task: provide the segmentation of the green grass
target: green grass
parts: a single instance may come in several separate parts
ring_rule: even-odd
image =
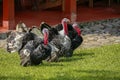
[[[0,80],[120,80],[120,44],[116,44],[108,46],[103,46],[98,48],[86,49],[78,49],[74,52],[74,56],[70,58],[61,58],[61,61],[56,63],[48,63],[44,61],[44,62],[42,65],[26,67],[23,67],[19,65],[20,62],[19,57],[17,53],[9,54],[3,49],[0,49]]]

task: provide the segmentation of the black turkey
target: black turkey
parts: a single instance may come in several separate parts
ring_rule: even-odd
[[[51,28],[51,26],[48,27],[48,24],[44,23],[42,23],[41,26],[41,32],[43,28],[44,31],[44,29],[48,29],[49,37],[47,37],[52,39],[48,41],[50,42],[48,44],[52,47],[52,51],[51,56],[52,56],[50,60],[49,58],[48,61],[53,61],[58,60],[56,59],[62,56],[66,53],[69,52],[71,44],[71,42],[70,38],[66,35],[67,33],[68,32],[64,31],[64,34],[60,35],[61,34],[58,34],[57,30],[55,28]]]
[[[81,31],[78,25],[79,24],[74,23],[73,26],[74,30],[78,33],[77,34],[71,41],[71,45],[72,43],[71,48],[71,54],[67,54],[66,56],[71,57],[73,55],[73,51],[80,46],[83,41],[83,39],[81,35]]]
[[[16,27],[16,31],[12,31],[11,34],[8,36],[8,38],[7,38],[7,50],[8,52],[13,53],[13,52],[19,52],[24,47],[24,45],[26,45],[27,42],[31,40],[34,40],[35,38],[37,38],[37,35],[34,34],[34,33],[31,33],[32,30],[32,28],[31,29],[28,29],[25,27],[25,25],[23,25],[23,23],[19,24],[19,28],[18,27]],[[24,26],[24,27],[23,27]]]
[[[43,36],[44,34],[43,38],[38,37],[33,39],[33,40],[28,41],[26,45],[19,51],[19,54],[21,62],[20,65],[25,66],[38,65],[42,63],[42,61],[48,58],[51,58],[51,51],[52,49],[50,45],[46,45],[48,44],[48,31],[44,30],[43,31]]]
[[[45,42],[39,38],[38,39],[32,40],[27,43],[22,49],[19,54],[20,55],[21,65],[24,66],[38,65],[42,63],[42,60],[45,60],[46,58],[51,56],[51,47],[48,45],[43,44],[47,42],[45,40]]]
[[[70,20],[66,18],[63,18],[62,21],[62,23],[57,25],[56,27],[55,25],[55,27],[60,34],[63,34],[63,30],[66,25],[68,28],[68,35],[67,33],[68,36],[71,40],[71,48],[69,52],[70,53],[68,53],[64,56],[68,57],[71,57],[73,55],[73,51],[79,46],[80,46],[83,41],[83,40],[82,36],[78,33],[78,28],[80,30],[77,25],[77,31],[76,28],[75,29],[71,23],[70,25]],[[75,24],[74,23],[74,25],[75,25]],[[64,25],[65,25],[65,26],[64,27]]]

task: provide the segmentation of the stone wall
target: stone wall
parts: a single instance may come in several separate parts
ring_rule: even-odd
[[[99,46],[111,44],[120,43],[120,20],[119,18],[117,19],[110,19],[106,20],[98,21],[91,22],[79,23],[80,26],[82,31],[82,35],[84,39],[84,41],[81,47],[89,48]]]

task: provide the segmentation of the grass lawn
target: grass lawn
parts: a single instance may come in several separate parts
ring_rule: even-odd
[[[103,46],[98,48],[86,49],[78,49],[74,52],[74,56],[70,58],[61,58],[61,61],[56,63],[48,63],[44,61],[42,65],[26,67],[23,67],[19,65],[20,63],[19,57],[17,53],[9,54],[3,49],[0,49],[0,80],[120,80],[120,44],[115,44],[113,45],[107,46]]]

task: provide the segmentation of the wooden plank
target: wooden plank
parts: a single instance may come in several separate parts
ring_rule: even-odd
[[[14,0],[3,0],[3,25],[2,23],[3,27],[4,27],[8,29],[14,29],[15,28],[15,24],[14,11]]]
[[[93,0],[89,0],[89,7],[93,8],[94,2],[93,4]]]

